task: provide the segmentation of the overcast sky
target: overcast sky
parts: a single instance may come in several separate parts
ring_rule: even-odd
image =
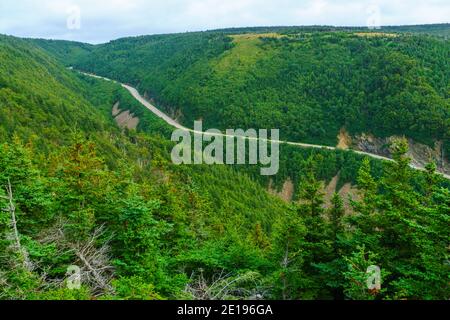
[[[95,43],[99,43],[126,36],[205,30],[229,27],[291,25],[324,25],[357,26],[419,24],[449,22],[450,12],[450,0],[430,0],[426,1],[412,0],[0,0],[0,33],[25,37],[33,37],[74,40]]]

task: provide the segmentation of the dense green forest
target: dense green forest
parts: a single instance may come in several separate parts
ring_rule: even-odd
[[[358,30],[350,31],[321,27],[323,28],[292,28],[227,29],[219,31],[127,38],[96,46],[73,57],[69,49],[66,61],[78,69],[89,71],[136,86],[187,126],[192,127],[194,120],[203,119],[206,128],[280,128],[283,140],[317,143],[335,146],[340,128],[345,128],[352,135],[367,133],[380,137],[402,135],[431,146],[438,140],[445,142],[446,156],[450,155],[450,128],[449,79],[450,43],[443,38],[417,34],[395,32],[395,28],[372,32]],[[62,51],[50,43],[42,46],[60,57]],[[448,25],[438,25],[428,30],[448,30]],[[422,30],[411,26],[410,31]]]
[[[448,262],[450,191],[431,163],[424,174],[410,169],[404,140],[392,147],[396,162],[382,163],[345,151],[305,150],[286,145],[281,151],[281,171],[274,179],[278,187],[289,177],[295,180],[295,202],[287,203],[267,192],[268,181],[256,176],[257,167],[197,166],[174,166],[170,160],[170,128],[148,112],[117,84],[80,75],[57,62],[67,54],[87,70],[134,84],[169,107],[182,105],[169,100],[193,103],[203,96],[195,90],[208,90],[210,82],[220,79],[202,78],[202,85],[197,82],[206,70],[198,61],[217,68],[218,76],[229,69],[241,70],[232,80],[245,86],[244,69],[260,64],[245,55],[247,40],[244,35],[243,62],[238,65],[222,56],[237,47],[233,39],[218,33],[151,37],[149,46],[141,47],[149,38],[128,39],[123,41],[136,41],[134,49],[124,49],[121,42],[108,44],[122,49],[111,54],[122,60],[115,66],[100,63],[88,65],[88,57],[99,49],[87,46],[81,51],[78,44],[65,43],[61,48],[56,41],[45,48],[33,42],[0,35],[0,209],[0,254],[0,299],[363,299],[450,299]],[[358,186],[358,195],[347,208],[337,193],[326,208],[322,183],[339,174],[342,183],[352,182]],[[137,131],[119,129],[110,113],[116,101],[142,118]],[[380,290],[368,290],[365,281],[367,268],[372,265],[381,267],[383,282]],[[439,101],[446,101],[441,85],[448,68],[437,73],[426,91]],[[289,38],[250,39],[250,46],[273,51],[276,58],[278,41],[298,42]],[[153,73],[131,68],[125,62],[133,60],[137,51],[152,64]],[[82,289],[70,289],[67,271],[74,264],[82,270]],[[442,54],[439,40],[423,39],[436,44],[436,56]],[[263,94],[236,86],[236,93]],[[220,124],[221,118],[211,113],[208,123]],[[199,110],[208,110],[208,96],[204,96]],[[338,34],[345,41],[360,41],[351,36]],[[304,139],[319,139],[320,135],[307,137],[308,127]],[[231,85],[223,74],[223,87]],[[235,118],[243,124],[255,120]],[[436,125],[436,138],[442,128]],[[52,57],[43,49],[53,51]],[[191,118],[196,119],[193,108]]]

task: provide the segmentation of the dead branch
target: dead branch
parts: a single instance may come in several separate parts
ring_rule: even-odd
[[[40,243],[56,243],[61,254],[65,254],[69,253],[74,254],[77,258],[76,265],[80,266],[82,283],[86,285],[95,293],[112,293],[113,289],[111,284],[114,274],[114,269],[110,262],[110,252],[109,239],[102,241],[102,245],[98,247],[99,240],[104,237],[105,227],[100,227],[94,230],[92,234],[87,240],[73,243],[66,238],[65,229],[65,222],[62,218],[50,229],[40,235]],[[56,280],[60,285],[64,285],[65,279]]]
[[[232,298],[235,299],[260,299],[266,294],[261,292],[256,279],[258,275],[251,272],[239,275],[226,274],[223,270],[218,274],[216,274],[209,282],[204,276],[201,269],[199,276],[194,273],[191,276],[191,280],[185,289],[185,293],[189,294],[194,300],[224,300]],[[249,285],[250,289],[245,288]]]
[[[96,229],[88,241],[77,243],[71,246],[71,248],[83,266],[82,268],[82,276],[85,281],[94,291],[105,292],[112,292],[113,288],[110,284],[113,278],[113,267],[110,263],[110,247],[108,241],[104,242],[100,248],[96,246],[98,240],[104,233],[104,227]]]
[[[11,183],[8,177],[8,183],[6,187],[7,196],[2,196],[0,197],[8,202],[7,208],[3,208],[2,211],[9,212],[10,216],[12,231],[12,235],[14,244],[13,249],[18,252],[21,260],[22,267],[31,272],[34,268],[33,265],[29,259],[28,253],[21,245],[20,237],[17,225],[16,212],[16,208],[14,204],[13,197],[13,193]]]

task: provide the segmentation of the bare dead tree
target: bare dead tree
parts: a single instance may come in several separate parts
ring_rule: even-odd
[[[114,269],[111,263],[109,239],[100,241],[101,238],[104,238],[105,230],[103,226],[94,230],[89,239],[73,243],[66,238],[65,229],[65,221],[61,219],[55,225],[40,236],[40,242],[45,243],[57,243],[61,255],[69,253],[75,255],[78,260],[73,263],[80,268],[81,274],[81,282],[88,286],[92,292],[100,294],[105,293],[113,293],[111,282],[114,276]],[[58,279],[51,281],[55,284],[61,286],[65,285],[65,279]]]
[[[248,300],[261,299],[264,297],[265,293],[259,286],[257,279],[259,278],[259,274],[253,272],[249,272],[233,276],[231,273],[227,274],[222,270],[222,272],[215,275],[210,281],[205,278],[202,269],[199,274],[192,273],[191,279],[184,292],[196,300],[216,300],[239,299]]]
[[[6,187],[7,196],[0,196],[0,198],[7,201],[7,207],[1,210],[9,213],[10,217],[12,232],[13,244],[14,242],[13,249],[19,254],[22,261],[22,265],[26,270],[31,271],[33,270],[33,265],[29,259],[28,253],[21,245],[20,236],[18,231],[16,215],[16,208],[14,204],[13,197],[13,193],[11,183],[8,178],[8,183]]]
[[[289,258],[289,242],[287,242],[284,256],[280,264],[283,269],[287,269],[291,262],[291,261]],[[282,282],[283,282],[283,286],[282,290],[283,300],[287,300],[287,294],[286,296],[287,287],[287,283],[286,276],[284,276]]]
[[[80,266],[82,281],[91,289],[93,293],[112,293],[113,289],[111,283],[114,274],[114,270],[110,262],[110,251],[109,240],[100,241],[104,236],[104,227],[100,227],[94,230],[90,237],[86,241],[73,242],[67,239],[65,232],[65,223],[62,218],[51,228],[42,233],[39,238],[41,243],[50,243],[57,244],[58,251],[61,255],[72,253],[77,259],[76,264]],[[0,198],[7,202],[7,207],[0,210],[9,213],[11,223],[11,232],[9,237],[12,243],[11,249],[18,253],[20,257],[20,266],[31,272],[34,270],[34,265],[29,258],[28,253],[21,244],[19,231],[17,225],[16,208],[13,199],[13,192],[9,179],[6,188],[6,196],[0,196]],[[40,275],[42,286],[64,286],[66,279],[47,279],[45,272]],[[13,260],[5,253],[4,258],[8,260],[11,264],[10,268],[14,268],[19,267],[17,260]],[[0,273],[0,285],[3,285],[3,278]]]
[[[66,221],[63,219],[58,219],[51,227],[44,230],[37,236],[37,238],[40,243],[47,244],[59,244],[64,242],[66,238],[64,228]]]
[[[8,212],[10,212],[9,213],[11,217],[11,225],[13,229],[13,233],[15,242],[16,249],[20,251],[21,250],[21,246],[20,239],[17,227],[17,222],[15,214],[15,210],[16,210],[15,206],[13,202],[13,196],[11,184],[9,179],[8,178],[8,183],[6,187],[7,194],[6,198],[4,195],[0,197],[8,202],[8,204],[7,208],[4,208],[3,211]]]
[[[100,247],[97,247],[97,242],[104,234],[104,227],[100,227],[94,231],[88,241],[75,243],[69,246],[81,263],[82,267],[81,269],[83,282],[87,284],[94,292],[103,292],[112,293],[113,289],[111,283],[114,273],[113,274],[114,269],[110,262],[110,250],[109,241],[104,241]]]

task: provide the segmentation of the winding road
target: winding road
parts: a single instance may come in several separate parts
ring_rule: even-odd
[[[213,136],[237,138],[241,138],[243,137],[224,134],[215,134],[204,132],[200,132],[183,126],[153,105],[139,93],[137,89],[128,85],[107,78],[92,74],[79,71],[78,72],[87,76],[119,84],[124,88],[129,91],[132,96],[140,103],[158,117],[174,128],[194,133]],[[254,140],[260,140],[269,142],[295,146],[305,148],[333,150],[342,150],[335,147],[302,143],[285,141],[261,139],[262,138],[247,138],[245,139]],[[390,158],[366,152],[354,150],[346,150],[349,152],[353,152],[357,154],[370,157],[376,159],[390,162],[394,160]],[[424,171],[425,169],[411,163],[411,168],[417,170]],[[450,180],[450,175],[439,172],[446,179]]]

